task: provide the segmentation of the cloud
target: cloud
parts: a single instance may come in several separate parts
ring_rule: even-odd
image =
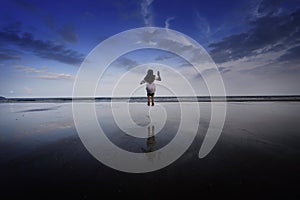
[[[136,61],[126,57],[122,57],[118,59],[117,58],[115,66],[119,67],[124,68],[124,67],[128,69],[135,67],[140,64]]]
[[[170,21],[174,20],[176,18],[174,17],[170,17],[166,19],[165,22],[165,28],[168,29],[169,29],[170,25]]]
[[[250,12],[249,19],[251,20],[255,20],[262,17],[269,16],[274,16],[279,15],[282,11],[280,4],[284,1],[282,0],[260,0],[259,1],[255,1],[251,2],[253,3],[250,7]]]
[[[141,13],[143,17],[144,25],[147,26],[153,26],[153,14],[151,10],[151,4],[152,4],[154,0],[142,0],[140,4],[141,8]]]
[[[164,55],[160,55],[155,58],[156,61],[162,61],[174,58],[176,58],[176,55],[172,54],[162,54]]]
[[[49,80],[53,80],[64,79],[68,80],[69,79],[73,79],[73,76],[69,74],[59,73],[54,73],[48,72],[48,74],[47,75],[31,76],[29,77],[31,78],[44,79]]]
[[[24,72],[25,73],[35,73],[37,74],[46,72],[46,70],[40,70],[35,68],[22,65],[17,65],[14,67],[20,71]]]
[[[211,63],[210,57],[206,56],[207,55],[204,50],[200,48],[194,43],[181,34],[175,33],[169,31],[164,29],[159,30],[155,29],[157,30],[151,30],[142,32],[138,36],[140,40],[137,42],[140,44],[146,44],[151,45],[155,48],[156,47],[166,49],[172,52],[176,52],[181,55],[184,55],[185,59],[187,59],[195,65],[200,66],[200,65],[206,68],[211,68],[212,66],[208,63]],[[158,61],[160,59],[165,59],[162,57],[158,57]],[[208,64],[205,66],[203,65]]]
[[[4,48],[0,48],[0,61],[13,60],[20,60],[20,55],[19,57],[20,52],[17,51]]]
[[[222,74],[223,72],[223,74],[231,71],[231,69],[229,69],[226,67],[218,67],[218,69]]]
[[[193,75],[194,77],[192,78],[196,78],[196,79],[205,77],[218,74],[220,73],[223,74],[233,71],[232,70],[226,67],[218,67],[216,68],[211,68],[202,70],[201,73],[194,72]]]
[[[29,75],[26,75],[27,78],[44,79],[49,80],[60,80],[58,79],[70,80],[74,78],[71,74],[61,73],[59,73],[49,72],[48,67],[44,67],[41,69],[39,69],[32,67],[21,65],[16,65],[15,68],[20,71]]]
[[[19,34],[21,31],[20,31],[22,24],[20,21],[16,21],[16,22],[8,24],[2,28],[2,31],[9,33]]]
[[[78,41],[78,37],[75,30],[74,26],[70,24],[65,24],[65,25],[61,27],[58,31],[59,34],[66,42],[75,43]]]
[[[6,27],[0,30],[0,48],[9,45],[13,45],[17,46],[23,50],[29,51],[39,57],[57,61],[68,64],[75,65],[79,65],[82,61],[84,59],[84,55],[76,51],[69,49],[67,49],[64,45],[58,44],[48,40],[43,40],[35,39],[31,33],[25,32],[22,33],[16,25],[11,27]]]
[[[27,94],[32,94],[33,90],[32,88],[25,86],[24,89]]]
[[[0,61],[6,60],[10,60],[19,59],[19,57],[16,57],[11,55],[0,53]]]
[[[300,59],[300,45],[295,47],[294,47],[288,50],[287,51],[284,55],[280,56],[278,60],[281,61],[286,62],[284,61],[299,63]]]
[[[230,37],[223,38],[223,40],[219,42],[210,44],[208,48],[211,48],[210,52],[215,62],[220,63],[241,59],[245,57],[254,56],[270,52],[274,52],[286,50],[287,55],[291,53],[287,50],[296,45],[300,43],[300,33],[299,29],[300,19],[300,9],[292,13],[278,16],[265,16],[260,18],[255,21],[250,21],[251,28],[246,32],[229,36]]]
[[[24,0],[15,0],[13,1],[17,4],[16,5],[25,10],[29,12],[37,12],[39,9],[37,6]]]
[[[202,37],[206,38],[210,36],[211,32],[211,29],[209,24],[207,20],[205,19],[207,18],[201,17],[201,16],[199,12],[197,10],[196,15],[196,26],[199,31],[201,35],[201,37]]]

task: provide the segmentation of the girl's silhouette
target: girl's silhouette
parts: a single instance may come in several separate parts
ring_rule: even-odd
[[[161,81],[160,73],[158,70],[157,75],[156,77],[153,73],[153,70],[151,69],[149,69],[146,76],[144,78],[140,83],[141,84],[147,83],[146,86],[147,95],[148,99],[147,105],[150,106],[150,97],[152,97],[152,106],[154,106],[154,96],[156,89],[156,85],[154,83],[155,80]]]

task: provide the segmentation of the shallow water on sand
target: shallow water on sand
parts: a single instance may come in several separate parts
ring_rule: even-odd
[[[212,151],[203,159],[198,159],[198,153],[209,124],[211,102],[205,103],[189,103],[191,107],[196,104],[200,106],[200,121],[197,135],[191,147],[176,161],[169,166],[158,171],[142,174],[131,174],[117,171],[106,166],[99,162],[86,150],[78,136],[73,119],[71,103],[0,103],[0,161],[1,193],[5,196],[16,196],[31,195],[43,197],[46,195],[55,196],[59,194],[68,197],[89,198],[93,196],[101,197],[104,193],[125,195],[148,192],[151,187],[153,193],[158,193],[175,194],[173,193],[208,195],[219,194],[233,194],[238,195],[246,192],[255,195],[261,195],[265,192],[270,192],[267,196],[299,197],[298,187],[300,160],[300,102],[239,102],[227,104],[227,112],[225,124],[221,136]],[[143,103],[130,103],[131,116],[134,122],[143,128],[142,134],[150,138],[135,138],[122,131],[114,121],[108,103],[99,102],[95,105],[99,123],[110,140],[121,148],[134,152],[148,152],[157,150],[168,144],[174,137],[180,123],[180,110],[177,103],[157,103],[156,107],[162,106],[168,114],[166,122],[162,125],[157,122],[150,120],[151,114],[148,107]],[[127,131],[134,131],[133,127],[127,126]],[[152,132],[158,132],[153,139]]]

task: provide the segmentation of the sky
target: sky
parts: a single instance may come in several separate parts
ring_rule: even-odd
[[[300,31],[300,0],[238,0],[234,1],[198,0],[103,0],[75,1],[1,0],[0,12],[0,96],[11,97],[71,97],[77,72],[88,54],[99,44],[109,38],[121,32],[136,28],[147,27],[158,27],[177,31],[191,38],[200,44],[208,53],[215,63],[223,79],[227,95],[300,95]],[[157,96],[172,95],[168,91],[168,84],[181,89],[178,95],[184,95],[185,88],[180,85],[176,76],[166,77],[164,66],[173,68],[187,79],[194,87],[198,88],[197,95],[209,95],[201,76],[210,74],[209,70],[202,70],[200,74],[183,59],[169,52],[153,49],[145,49],[127,53],[121,56],[111,64],[99,83],[96,96],[108,96],[112,93],[106,89],[111,88],[117,83],[116,79],[135,67],[140,66],[130,79],[124,79],[128,85],[136,85],[137,90],[136,95],[144,95],[145,91],[139,84],[149,67],[161,70],[162,80],[165,81],[164,87],[157,91]]]

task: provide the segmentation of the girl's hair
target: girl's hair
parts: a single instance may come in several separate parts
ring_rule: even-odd
[[[154,76],[153,71],[154,70],[150,69],[147,71],[147,74],[144,79],[147,83],[151,83],[150,84],[154,82],[155,78],[155,74]]]

